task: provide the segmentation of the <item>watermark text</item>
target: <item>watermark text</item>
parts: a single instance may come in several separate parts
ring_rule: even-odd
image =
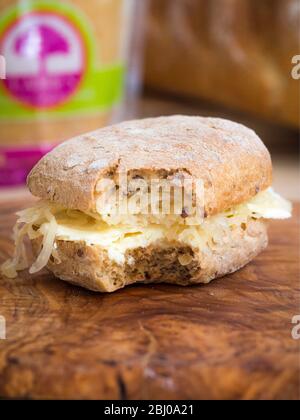
[[[203,180],[196,180],[186,175],[175,174],[164,179],[144,178],[140,175],[133,177],[128,176],[128,172],[118,173],[118,180],[114,179],[106,178],[100,180],[97,185],[96,190],[98,194],[97,205],[97,209],[100,214],[112,216],[121,215],[176,215],[189,220],[193,217],[198,219],[196,223],[199,223],[199,218],[203,218],[204,212],[204,185]]]
[[[0,317],[0,340],[5,340],[6,338],[6,322],[5,317],[1,316]]]
[[[296,324],[295,325],[292,329],[292,338],[295,340],[299,340],[300,338],[300,315],[295,315],[292,319],[292,324]]]
[[[0,80],[2,80],[6,78],[6,61],[4,56],[0,55]]]
[[[292,64],[294,64],[294,67],[292,68],[291,75],[294,80],[299,80],[300,78],[300,55],[296,55],[292,57]]]

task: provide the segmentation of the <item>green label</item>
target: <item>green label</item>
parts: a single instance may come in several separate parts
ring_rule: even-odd
[[[0,54],[6,58],[6,79],[0,81],[0,119],[31,118],[36,115],[51,117],[103,110],[107,111],[121,100],[123,92],[125,68],[123,63],[113,63],[109,66],[95,65],[95,43],[89,22],[84,15],[70,4],[63,3],[56,1],[26,1],[22,6],[10,8],[0,19]]]

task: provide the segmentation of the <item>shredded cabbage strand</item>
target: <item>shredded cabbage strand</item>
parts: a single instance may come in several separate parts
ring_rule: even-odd
[[[17,272],[26,269],[30,266],[25,247],[25,238],[27,237],[31,240],[41,237],[43,237],[40,254],[36,260],[31,266],[29,272],[32,274],[37,272],[46,266],[53,251],[54,244],[58,226],[53,211],[53,207],[41,202],[34,207],[27,209],[17,213],[18,219],[13,231],[13,236],[15,244],[15,249],[13,258],[5,262],[1,267],[2,274],[9,278],[17,278]]]

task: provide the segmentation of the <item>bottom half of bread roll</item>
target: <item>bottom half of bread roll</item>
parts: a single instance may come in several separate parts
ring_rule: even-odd
[[[291,216],[291,204],[269,189],[259,193],[248,201],[232,207],[223,212],[197,220],[188,217],[184,214],[180,216],[168,215],[161,217],[145,216],[141,214],[132,217],[106,218],[100,214],[84,212],[65,208],[47,201],[40,201],[33,207],[18,213],[19,218],[14,230],[16,247],[14,257],[2,266],[2,271],[7,277],[16,278],[19,272],[27,267],[32,275],[46,267],[59,278],[95,291],[111,292],[134,283],[170,283],[184,285],[207,283],[214,279],[235,271],[248,263],[267,246],[268,239],[266,223],[268,219],[285,219]],[[26,244],[28,238],[32,245],[32,254],[30,258]]]
[[[217,240],[209,241],[204,247],[202,241],[197,245],[197,237],[193,241],[177,240],[169,240],[164,236],[164,232],[158,227],[153,227],[154,232],[140,232],[136,234],[132,234],[123,240],[124,244],[119,244],[119,249],[110,249],[106,246],[88,244],[82,240],[57,240],[55,257],[51,256],[46,267],[59,278],[95,291],[112,292],[123,287],[137,282],[146,283],[170,283],[182,285],[188,285],[200,283],[207,283],[214,279],[236,271],[248,263],[267,246],[268,240],[266,225],[266,221],[250,219],[248,223],[244,223],[229,230]],[[32,240],[34,252],[38,256],[40,249],[40,240]]]

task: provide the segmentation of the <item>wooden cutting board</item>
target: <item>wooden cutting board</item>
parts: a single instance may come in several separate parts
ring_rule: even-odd
[[[0,278],[0,314],[6,318],[7,340],[0,340],[0,397],[7,398],[177,399],[298,399],[300,389],[299,342],[292,339],[292,316],[300,314],[299,269],[299,205],[296,205],[293,220],[270,223],[270,247],[243,270],[207,285],[185,288],[165,285],[151,286],[134,286],[110,295],[92,293],[57,280],[51,274],[45,273],[34,276],[22,275],[18,280],[10,281]],[[0,241],[1,259],[12,253],[13,247],[9,238],[14,218],[11,213],[17,208],[2,205],[0,212]],[[18,208],[29,203],[19,203]]]

